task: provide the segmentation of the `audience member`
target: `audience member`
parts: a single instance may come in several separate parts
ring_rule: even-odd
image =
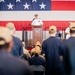
[[[40,56],[41,52],[40,47],[37,46],[35,47],[34,56],[32,56],[29,60],[30,65],[41,65],[45,67],[46,65],[45,59],[41,54]]]
[[[70,29],[71,25],[73,25],[74,24],[75,26],[75,23],[71,22],[69,24],[69,28],[68,26],[65,31],[66,37],[66,39],[70,38]]]
[[[23,54],[23,48],[22,43],[20,39],[14,36],[15,31],[15,27],[13,23],[9,22],[9,24],[8,22],[6,26],[10,31],[10,32],[13,37],[14,44],[12,48],[12,51],[11,52],[14,56],[19,57]]]
[[[32,73],[26,61],[24,61],[11,55],[10,52],[12,48],[13,44],[13,39],[8,28],[2,27],[0,27],[0,75],[32,75]]]
[[[62,73],[63,70],[60,69],[62,69],[62,65],[60,61],[60,58],[59,57],[63,55],[63,48],[62,41],[61,40],[56,38],[55,35],[56,37],[57,28],[55,26],[51,26],[49,29],[50,37],[46,40],[43,42],[42,47],[42,55],[43,53],[46,59],[46,75],[63,75],[63,71]]]
[[[38,41],[37,41],[34,48],[32,49],[30,53],[31,53],[31,57],[32,56],[34,55],[35,47],[37,47],[37,45],[40,49],[41,51],[41,43]]]
[[[75,75],[75,25],[71,25],[70,30],[70,38],[68,39],[64,42],[64,62],[66,73],[66,75]]]

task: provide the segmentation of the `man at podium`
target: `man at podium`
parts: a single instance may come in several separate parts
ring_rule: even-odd
[[[38,14],[33,15],[35,16],[35,17],[32,22],[31,25],[36,26],[44,25],[43,24],[42,19],[41,21],[38,17]]]
[[[31,25],[32,25],[33,37],[34,38],[33,41],[33,45],[35,45],[38,40],[41,44],[42,43],[42,39],[43,31],[43,24],[42,19],[41,21],[38,17],[38,14],[33,15],[35,16],[35,17],[32,22]]]

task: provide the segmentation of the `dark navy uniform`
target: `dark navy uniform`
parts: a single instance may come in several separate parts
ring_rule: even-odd
[[[66,73],[67,75],[75,75],[75,37],[71,37],[65,41],[64,44],[64,61]],[[74,74],[72,74],[72,73],[73,73]]]
[[[41,65],[45,67],[46,65],[46,61],[44,60],[45,59],[40,56],[36,55],[37,56],[34,56],[31,58],[29,60],[30,65]]]
[[[4,50],[0,51],[0,75],[32,75],[32,73],[26,61],[24,61],[11,55],[11,54]]]
[[[19,57],[23,54],[23,48],[21,40],[18,38],[13,36],[14,46],[13,44],[12,52],[11,52],[14,56]]]
[[[59,57],[59,56],[63,55],[63,50],[62,41],[58,39],[55,37],[51,36],[51,37],[44,41],[42,47],[42,54],[45,54],[46,60],[46,75],[62,75],[62,73],[60,73],[61,71],[60,72],[61,68],[60,70],[61,64]]]

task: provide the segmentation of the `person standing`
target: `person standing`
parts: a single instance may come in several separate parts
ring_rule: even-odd
[[[65,31],[66,37],[67,40],[70,36],[70,32],[69,34],[70,28],[70,24],[69,27],[67,27]]]
[[[70,29],[72,25],[75,25],[75,23],[70,22],[69,24],[69,28],[68,26],[65,31],[66,37],[66,39],[69,39],[70,37]]]
[[[11,52],[14,56],[19,57],[23,54],[23,47],[22,43],[20,39],[14,36],[16,30],[14,24],[11,22],[10,22],[6,24],[6,26],[10,31],[10,32],[13,37],[14,44],[12,48],[12,51]]]
[[[31,25],[35,26],[39,26],[44,24],[43,23],[42,20],[38,18],[38,14],[33,15],[35,16],[35,17],[32,22]]]
[[[42,54],[45,56],[46,60],[46,75],[64,75],[62,71],[64,71],[62,69],[62,65],[60,60],[60,56],[63,56],[63,48],[62,41],[61,40],[56,38],[56,34],[57,30],[56,25],[55,27],[54,25],[50,27],[49,30],[50,37],[46,40],[43,42],[42,47]]]
[[[70,38],[65,41],[64,42],[64,57],[63,60],[64,58],[64,63],[65,67],[66,75],[75,75],[75,25],[71,25],[70,32]]]
[[[0,27],[0,75],[32,75],[32,73],[27,62],[21,59],[15,57],[10,53],[13,45],[13,39],[8,28],[2,27]]]

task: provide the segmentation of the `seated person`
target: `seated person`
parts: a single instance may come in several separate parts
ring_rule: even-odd
[[[38,46],[40,49],[41,51],[41,44],[38,40],[35,45],[36,48]],[[30,52],[32,57],[34,54],[35,48],[33,48]]]
[[[35,47],[34,56],[29,59],[30,66],[31,65],[41,65],[45,67],[46,62],[44,57],[41,55],[40,56],[41,52],[40,47],[38,46]]]

